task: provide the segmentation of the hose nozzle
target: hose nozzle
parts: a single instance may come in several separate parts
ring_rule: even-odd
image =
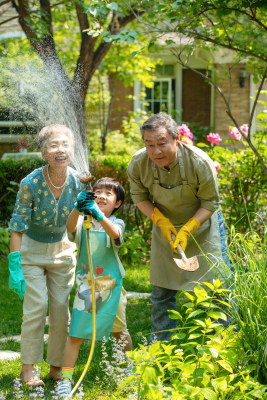
[[[91,188],[91,186],[90,181],[92,180],[92,176],[90,172],[88,171],[83,171],[79,176],[80,181],[83,183],[85,183],[86,189],[86,190],[90,190]]]

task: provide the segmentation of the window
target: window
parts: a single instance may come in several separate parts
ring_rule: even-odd
[[[172,82],[172,78],[158,78],[154,83],[154,88],[146,88],[145,109],[153,114],[161,112],[171,113],[171,109],[173,108],[173,99]]]
[[[157,65],[156,68],[156,74],[157,78],[154,82],[153,88],[149,88],[143,87],[141,83],[135,80],[134,93],[135,97],[134,104],[134,111],[137,112],[141,109],[153,114],[160,112],[165,112],[171,115],[176,112],[175,110],[179,103],[179,99],[177,96],[176,88],[177,84],[177,70],[173,64]]]

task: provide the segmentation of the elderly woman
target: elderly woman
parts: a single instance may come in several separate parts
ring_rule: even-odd
[[[44,385],[43,381],[34,375],[33,368],[36,363],[43,362],[43,341],[48,302],[49,298],[49,336],[47,352],[47,361],[50,365],[49,377],[56,380],[60,380],[63,353],[68,333],[69,317],[68,302],[70,293],[74,280],[75,265],[74,246],[68,239],[66,233],[66,223],[68,216],[74,205],[77,195],[83,188],[76,171],[69,167],[70,161],[74,151],[74,139],[72,131],[63,125],[54,124],[45,127],[40,131],[38,139],[43,158],[48,164],[33,171],[21,181],[10,225],[11,231],[9,262],[9,269],[10,273],[9,284],[10,288],[16,292],[23,301],[23,319],[21,337],[21,355],[22,367],[20,379],[28,385]]]

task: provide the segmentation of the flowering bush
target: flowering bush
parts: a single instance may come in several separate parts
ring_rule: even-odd
[[[217,133],[209,133],[208,137],[207,135],[207,140],[211,143],[215,145],[218,145],[222,140],[219,134]]]
[[[246,124],[244,124],[240,126],[239,128],[240,132],[241,130],[242,132],[246,137],[248,134],[248,125]]]
[[[222,140],[219,134],[210,132],[205,138],[210,144],[208,147],[206,142],[198,142],[196,145],[204,150],[210,157],[213,161],[216,171],[219,172],[218,179],[222,201],[222,206],[228,226],[235,225],[239,231],[244,232],[247,230],[248,226],[260,234],[262,234],[262,225],[261,221],[266,218],[266,211],[264,196],[264,192],[266,185],[266,178],[259,162],[259,161],[249,149],[245,140],[243,140],[244,147],[237,151],[217,146]],[[242,140],[241,131],[244,135],[248,135],[248,125],[243,123],[239,128],[230,126],[229,131],[233,140]],[[260,153],[264,156],[266,153],[266,143],[264,139],[265,125],[262,125],[262,137],[257,139],[256,134],[253,139]]]
[[[205,150],[211,158],[220,164],[220,169],[218,175],[218,182],[221,196],[223,212],[228,226],[234,225],[240,232],[246,232],[248,228],[254,230],[260,234],[262,234],[263,225],[262,222],[266,217],[266,197],[264,191],[266,191],[266,177],[263,170],[260,165],[259,161],[253,153],[247,148],[237,151],[233,151],[227,148],[217,146],[213,148],[206,148]],[[258,145],[259,150],[263,155],[265,143],[263,142]]]
[[[229,131],[231,135],[234,140],[241,140],[242,136],[243,135],[239,132],[241,131],[246,137],[248,134],[248,125],[246,124],[244,124],[239,127],[240,128],[234,127],[229,126]]]
[[[31,148],[31,145],[28,140],[26,135],[23,135],[23,136],[19,141],[17,145],[17,148],[18,152],[22,152],[23,150],[27,150]]]
[[[188,145],[193,145],[193,142],[189,137],[183,136],[180,141],[183,143],[187,144]]]
[[[236,127],[229,127],[229,131],[231,135],[234,140],[241,140],[242,136],[238,128]]]
[[[214,166],[216,171],[218,172],[221,168],[220,164],[216,161],[214,161]]]
[[[193,137],[193,133],[191,132],[189,128],[186,124],[183,124],[178,126],[178,134],[179,140],[183,143],[187,144],[188,145],[193,145],[193,140],[192,142]]]
[[[187,137],[192,140],[193,138],[193,134],[190,130],[188,126],[185,124],[181,124],[183,125],[179,125],[178,128],[180,135],[183,136]]]

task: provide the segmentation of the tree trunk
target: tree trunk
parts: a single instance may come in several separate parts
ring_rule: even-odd
[[[95,72],[103,59],[110,49],[112,42],[105,42],[103,39],[99,44],[96,37],[90,36],[85,30],[89,29],[89,23],[87,15],[84,11],[83,5],[83,1],[75,2],[75,7],[81,35],[80,53],[77,62],[73,80],[71,81],[63,67],[57,52],[53,36],[52,17],[50,0],[40,0],[40,9],[35,11],[36,16],[39,10],[40,24],[46,27],[46,34],[40,38],[30,23],[32,19],[32,12],[29,0],[13,0],[12,3],[18,14],[19,22],[31,45],[34,50],[42,60],[50,74],[52,64],[55,68],[59,87],[64,87],[63,95],[63,99],[68,98],[73,107],[76,116],[83,145],[87,146],[85,124],[85,101],[90,82]],[[136,14],[133,10],[127,15],[118,17],[117,12],[113,11],[112,18],[110,23],[108,29],[111,34],[119,33],[121,29],[136,18]]]

